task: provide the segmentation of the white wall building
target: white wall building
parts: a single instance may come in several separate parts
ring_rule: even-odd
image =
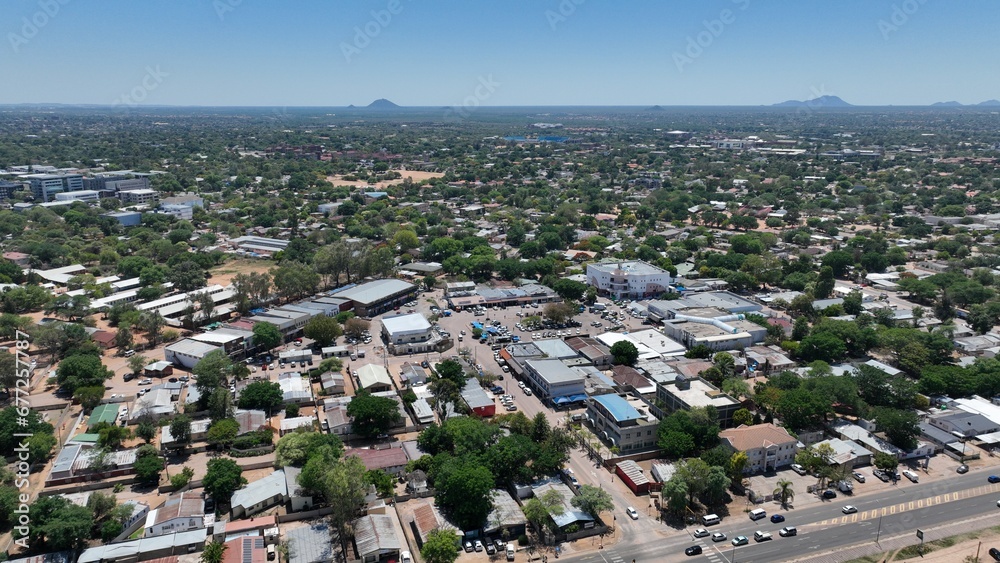
[[[609,296],[615,299],[629,299],[654,297],[669,291],[669,287],[672,282],[669,272],[642,261],[617,261],[587,265],[587,283],[596,288],[601,296]]]

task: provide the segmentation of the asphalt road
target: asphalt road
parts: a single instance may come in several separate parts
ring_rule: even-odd
[[[827,554],[851,545],[902,535],[915,535],[918,528],[930,528],[950,522],[968,520],[992,513],[1000,514],[1000,484],[989,484],[986,479],[988,472],[977,472],[930,484],[903,484],[856,500],[843,496],[822,505],[783,513],[787,519],[784,523],[772,524],[768,518],[752,522],[745,514],[737,514],[724,519],[722,523],[708,529],[713,532],[720,531],[728,535],[727,541],[714,544],[708,538],[694,539],[690,534],[696,526],[657,541],[640,534],[633,538],[627,537],[612,548],[577,556],[562,557],[568,561],[580,563],[627,563],[634,559],[639,563],[655,561],[710,561],[714,563],[756,562],[760,563],[793,560],[815,554]],[[778,536],[778,530],[787,524],[798,528],[798,536],[784,538]],[[758,530],[771,532],[774,539],[758,544],[753,541],[753,533]],[[751,537],[750,544],[734,548],[729,541],[738,535]],[[701,544],[703,555],[688,557],[684,555],[684,548]],[[847,503],[857,507],[858,513],[844,515],[841,510]]]

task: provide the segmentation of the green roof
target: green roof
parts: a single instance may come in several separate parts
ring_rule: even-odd
[[[97,443],[99,439],[99,434],[85,433],[74,436],[69,442],[86,443]]]
[[[118,415],[119,407],[117,404],[102,404],[95,407],[88,421],[88,427],[92,427],[102,422],[105,422],[113,425],[116,421]]]

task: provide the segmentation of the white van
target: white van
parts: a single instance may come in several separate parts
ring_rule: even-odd
[[[909,470],[902,471],[902,475],[912,482],[917,483],[919,479],[919,475],[914,472]]]
[[[765,509],[755,509],[749,512],[749,516],[751,520],[755,521],[766,517],[767,515]]]
[[[515,548],[509,542],[506,547],[506,561],[515,561]]]
[[[721,522],[721,518],[715,514],[709,514],[702,517],[702,524],[708,526],[718,524]]]

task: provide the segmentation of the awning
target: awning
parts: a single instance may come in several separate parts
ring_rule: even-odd
[[[574,394],[572,395],[564,396],[560,396],[553,398],[553,403],[559,405],[576,402],[584,401],[588,398],[586,394]]]

